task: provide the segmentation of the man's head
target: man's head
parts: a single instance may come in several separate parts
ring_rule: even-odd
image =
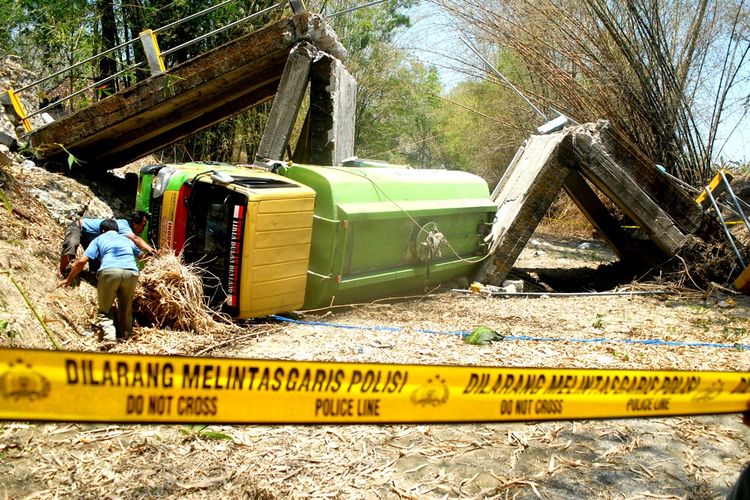
[[[109,219],[105,219],[100,225],[100,231],[102,234],[108,231],[118,231],[118,225],[116,220],[111,218]]]
[[[148,221],[147,213],[142,211],[136,211],[131,214],[129,219],[129,223],[132,230],[134,234],[139,235],[143,232]]]

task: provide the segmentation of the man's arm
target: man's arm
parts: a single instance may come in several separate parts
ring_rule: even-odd
[[[86,264],[89,260],[89,256],[84,255],[75,261],[72,268],[70,272],[65,280],[61,281],[60,286],[70,286],[73,281],[77,275],[81,272]]]
[[[133,233],[131,233],[126,236],[142,251],[150,253],[158,256],[158,252],[139,236],[138,236]]]

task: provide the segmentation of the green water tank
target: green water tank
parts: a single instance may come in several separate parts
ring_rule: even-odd
[[[279,172],[289,178],[311,187],[316,193],[310,262],[304,308],[308,309],[348,303],[355,303],[413,292],[424,293],[440,283],[471,274],[487,251],[483,238],[495,216],[496,206],[490,201],[488,186],[484,180],[472,174],[457,171],[417,169],[363,161],[362,165],[331,167],[292,165]]]

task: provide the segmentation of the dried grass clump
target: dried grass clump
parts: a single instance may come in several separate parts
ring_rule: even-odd
[[[149,259],[140,275],[133,299],[133,313],[142,324],[159,328],[169,327],[176,330],[189,331],[200,333],[217,333],[234,327],[230,318],[209,308],[204,297],[200,272],[195,266],[184,263],[180,255],[167,253]]]
[[[733,280],[742,269],[738,265],[737,260],[729,244],[719,241],[709,243],[689,234],[678,254],[679,265],[675,281],[681,286],[694,287],[700,289],[705,289],[712,283],[727,285]]]

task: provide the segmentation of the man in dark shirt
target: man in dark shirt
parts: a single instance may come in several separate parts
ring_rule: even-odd
[[[74,221],[67,227],[63,241],[58,273],[61,277],[65,277],[65,273],[70,263],[75,260],[78,246],[82,245],[84,249],[100,234],[100,226],[104,219],[81,218]],[[152,247],[138,235],[142,233],[147,222],[147,213],[140,211],[136,211],[131,215],[129,220],[117,219],[118,231],[121,235],[125,236],[134,242],[142,252],[157,253]],[[89,261],[89,270],[95,273],[98,269],[99,261]]]

